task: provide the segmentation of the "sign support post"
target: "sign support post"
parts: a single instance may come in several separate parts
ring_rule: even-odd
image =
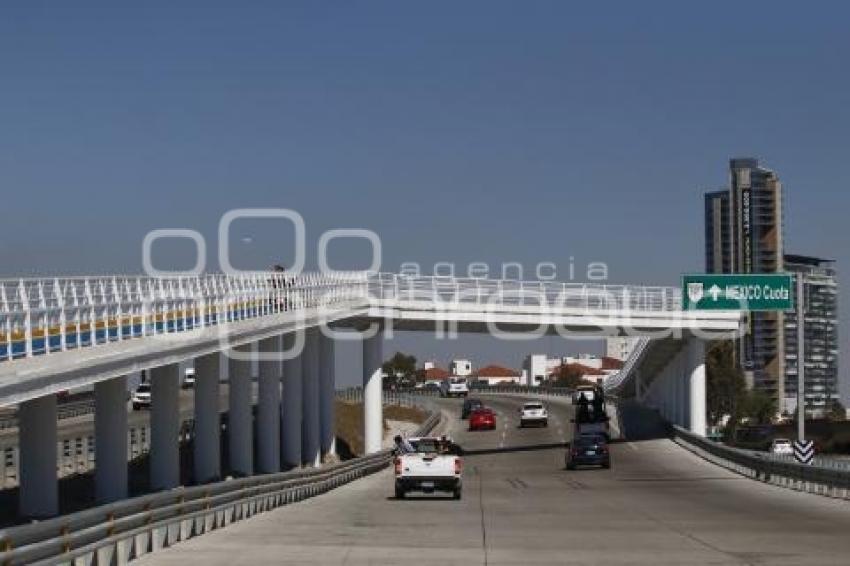
[[[805,378],[805,333],[804,322],[805,316],[804,291],[804,280],[802,272],[796,275],[796,287],[797,297],[796,301],[797,317],[797,422],[798,440],[801,444],[805,442],[805,392],[804,388]]]

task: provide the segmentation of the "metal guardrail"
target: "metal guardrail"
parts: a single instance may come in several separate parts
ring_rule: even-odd
[[[681,290],[674,287],[601,285],[557,282],[479,279],[358,272],[308,273],[253,272],[236,275],[210,274],[189,277],[105,276],[34,279],[0,279],[0,362],[74,349],[91,347],[122,340],[183,331],[284,312],[356,302],[366,305],[371,301],[408,301],[429,303],[439,308],[451,308],[461,305],[492,307],[530,306],[544,309],[570,309],[597,315],[609,313],[658,313],[681,312]]]
[[[392,451],[385,450],[375,454],[319,468],[248,477],[147,495],[83,511],[38,523],[0,530],[0,564],[7,566],[30,564],[70,564],[80,560],[84,563],[119,564],[271,509],[315,496],[385,468],[390,463]],[[439,423],[440,415],[433,411],[415,434],[424,436]]]
[[[234,321],[355,301],[366,301],[368,272],[303,273],[295,275],[279,272],[255,272],[236,275],[210,274],[193,277],[158,278],[139,276],[127,276],[0,280],[0,362],[153,335],[185,331]]]
[[[675,442],[694,453],[711,462],[752,479],[801,491],[837,498],[850,499],[850,470],[815,464],[809,466],[778,458],[773,455],[726,446],[689,432],[677,426],[673,426]]]
[[[59,420],[77,417],[87,415],[93,413],[95,405],[93,398],[88,400],[69,402],[71,403],[60,403],[57,407],[57,419]],[[18,427],[18,421],[16,413],[12,413],[7,416],[0,417],[0,431]]]
[[[469,386],[470,393],[497,393],[520,394],[540,394],[556,396],[571,396],[574,390],[569,388],[563,388],[539,386],[505,385],[487,386]],[[440,389],[432,388],[407,388],[405,389],[384,391],[385,404],[390,402],[386,399],[394,399],[401,400],[400,405],[406,399],[414,399],[418,397],[441,397]],[[353,402],[362,400],[362,388],[351,388],[338,393],[342,396],[351,396],[349,400]]]
[[[381,273],[369,278],[369,294],[371,298],[386,300],[424,301],[447,304],[469,304],[485,306],[543,306],[552,308],[579,309],[589,312],[609,311],[628,312],[681,312],[681,290],[675,287],[607,285],[548,281],[528,281],[446,277],[438,276],[410,276],[401,274]]]

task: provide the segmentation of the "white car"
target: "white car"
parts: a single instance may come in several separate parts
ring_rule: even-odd
[[[149,382],[143,382],[138,385],[132,396],[132,406],[134,410],[137,410],[145,408],[150,408],[151,404],[151,387]]]
[[[437,491],[450,493],[454,499],[460,499],[462,494],[462,459],[456,446],[449,440],[432,437],[408,438],[406,445],[413,451],[397,454],[394,460],[395,482],[395,497],[402,500],[409,492],[433,493]]]
[[[781,438],[777,438],[772,441],[770,447],[770,451],[772,454],[783,455],[793,455],[793,446],[791,441],[787,439]]]
[[[519,411],[520,413],[520,428],[524,427],[527,425],[533,425],[547,427],[548,425],[548,412],[545,406],[539,402],[526,402]]]
[[[451,377],[444,380],[441,385],[441,395],[445,397],[466,397],[470,393],[466,379],[461,377]]]
[[[182,386],[183,388],[188,389],[194,387],[195,383],[195,368],[191,367],[185,368],[184,375]]]

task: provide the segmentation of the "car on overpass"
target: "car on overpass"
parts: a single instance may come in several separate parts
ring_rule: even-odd
[[[481,407],[472,412],[469,417],[469,431],[486,430],[494,430],[496,427],[496,414],[492,409],[485,407]]]
[[[404,499],[408,493],[417,492],[428,494],[436,492],[450,493],[454,499],[462,499],[462,474],[463,464],[459,447],[446,438],[426,437],[415,437],[407,439],[407,444],[412,448],[411,452],[397,454],[394,459],[395,485],[395,498]]]
[[[196,376],[194,367],[189,367],[185,369],[182,384],[182,388],[186,389],[190,389],[194,387],[196,382]]]
[[[133,410],[148,409],[151,407],[151,386],[149,382],[142,382],[137,387],[133,393],[131,399]]]
[[[530,425],[548,427],[548,411],[542,402],[527,402],[519,409],[520,417],[520,428]]]
[[[611,465],[610,454],[607,441],[605,437],[601,435],[585,435],[574,437],[566,454],[565,463],[567,470],[574,470],[580,466],[599,466],[603,468],[610,468]]]

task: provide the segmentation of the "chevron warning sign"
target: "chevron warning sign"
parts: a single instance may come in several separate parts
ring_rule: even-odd
[[[799,463],[807,465],[811,465],[814,457],[814,442],[810,440],[806,441],[795,441],[793,444],[793,448],[795,460]]]

